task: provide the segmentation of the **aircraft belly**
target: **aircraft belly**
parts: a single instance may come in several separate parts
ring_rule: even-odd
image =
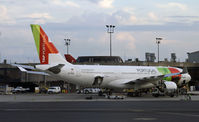
[[[63,74],[59,74],[64,80],[70,83],[76,84],[84,86],[91,86],[94,79],[95,78],[84,75],[82,75],[76,76],[75,74],[61,73]]]
[[[140,89],[147,88],[151,88],[155,86],[154,84],[150,83],[147,83],[140,85]]]

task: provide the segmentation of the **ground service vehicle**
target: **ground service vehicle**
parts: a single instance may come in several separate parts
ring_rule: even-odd
[[[29,91],[31,89],[27,88],[24,88],[20,86],[19,86],[15,88],[10,92],[15,93],[24,93]]]
[[[47,92],[48,94],[57,93],[61,93],[61,88],[57,86],[52,86],[54,87],[49,87],[49,88]]]

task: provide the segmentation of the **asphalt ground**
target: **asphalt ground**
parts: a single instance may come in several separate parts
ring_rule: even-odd
[[[187,122],[191,121],[196,122],[199,120],[199,102],[195,101],[73,101],[75,102],[69,101],[64,102],[0,102],[0,121],[3,122],[122,122],[143,121],[147,121],[168,122]]]
[[[98,96],[97,94],[83,94],[70,93],[66,94],[20,94],[4,95],[0,95],[0,102],[57,102],[74,101],[187,101],[187,96],[179,96],[175,97],[163,96],[157,98],[153,97],[149,94],[144,95],[141,97],[127,97],[121,94],[115,94],[112,96],[117,95],[126,97],[123,99],[108,99],[102,96]],[[199,101],[199,95],[191,95],[191,100],[194,101]],[[89,97],[92,96],[92,99],[85,99]]]
[[[180,96],[172,98],[168,97],[163,97],[155,98],[148,95],[141,97],[128,97],[124,99],[108,99],[92,94],[93,95],[75,94],[54,94],[50,95],[46,94],[17,94],[13,95],[0,95],[0,122],[122,122],[145,121],[170,122],[168,121],[178,122],[193,121],[197,122],[199,119],[199,96],[195,95],[190,97],[193,99],[188,101],[184,99],[184,96]],[[89,96],[93,96],[93,99],[84,99]]]

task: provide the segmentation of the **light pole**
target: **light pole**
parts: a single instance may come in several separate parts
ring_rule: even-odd
[[[1,62],[1,52],[0,54],[0,64]],[[0,37],[2,33],[0,31]],[[1,39],[0,38],[0,40],[1,40]]]
[[[163,39],[161,38],[156,38],[156,43],[158,47],[158,64],[159,62],[159,49],[160,41]]]
[[[111,34],[114,33],[114,30],[115,26],[113,25],[106,25],[107,29],[107,33],[109,33],[110,35],[110,56],[112,56],[112,45],[111,41],[112,37],[111,39]]]
[[[69,54],[69,49],[70,41],[72,40],[68,39],[63,39],[65,40],[65,44],[67,47],[67,54]]]

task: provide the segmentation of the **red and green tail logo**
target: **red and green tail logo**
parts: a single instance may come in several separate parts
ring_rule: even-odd
[[[58,51],[55,46],[54,46],[52,42],[49,41],[48,37],[41,27],[40,25],[35,25],[31,24],[31,27],[35,42],[37,49],[38,54],[40,59],[40,63],[43,64],[48,64],[49,62],[48,63],[49,59],[49,53],[53,54],[57,54],[58,52]]]

